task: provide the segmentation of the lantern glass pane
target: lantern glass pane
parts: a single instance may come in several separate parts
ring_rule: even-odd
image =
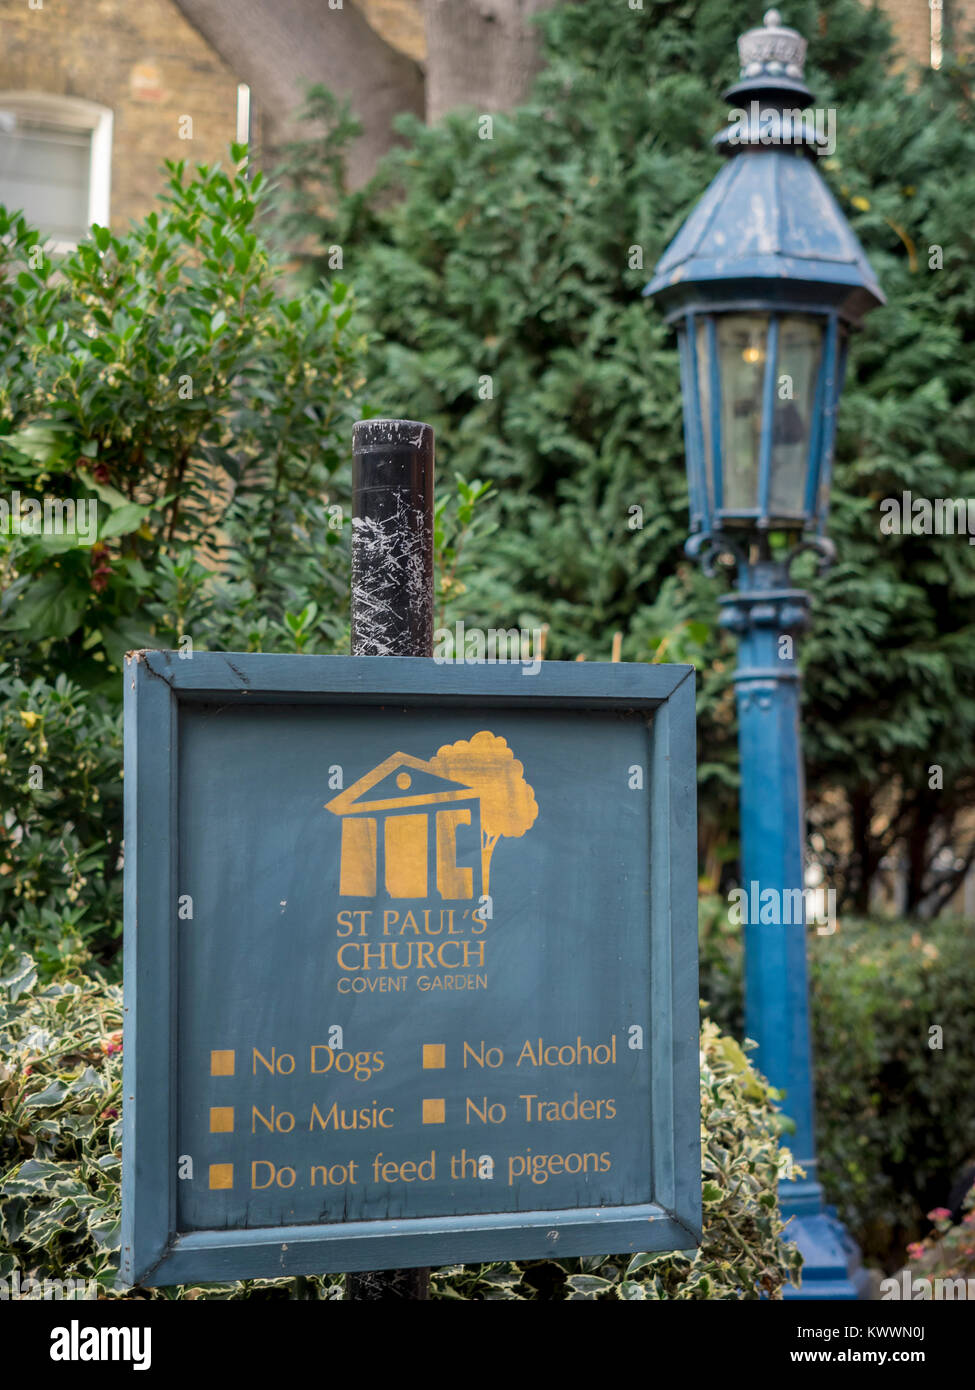
[[[714,461],[712,456],[711,417],[712,403],[710,363],[708,348],[708,321],[698,321],[696,330],[696,356],[698,395],[701,417],[703,444],[703,468],[705,477],[708,513],[710,518],[714,513],[714,497],[713,493]]]
[[[695,422],[696,376],[694,333],[691,327],[681,324],[678,328],[682,390],[683,416],[691,523],[694,530],[705,528],[709,521],[704,493],[703,472],[705,467],[700,456],[699,437]]]
[[[773,410],[771,471],[769,511],[773,518],[801,518],[804,512],[810,439],[816,405],[816,392],[826,320],[821,317],[786,315],[780,321],[775,400]]]
[[[755,513],[758,506],[759,457],[762,421],[762,401],[769,318],[763,314],[721,314],[716,321],[717,345],[721,369],[721,419],[723,482],[722,510],[727,520],[732,513]]]

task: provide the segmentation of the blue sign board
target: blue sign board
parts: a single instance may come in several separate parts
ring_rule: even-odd
[[[425,658],[132,653],[126,666],[125,1031],[122,1282],[149,1285],[478,1261],[692,1248],[699,1240],[700,1212],[693,671],[682,666],[545,663],[530,677],[517,665],[444,665]]]

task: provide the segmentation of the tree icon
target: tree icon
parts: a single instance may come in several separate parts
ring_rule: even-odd
[[[532,825],[539,813],[533,790],[525,780],[523,766],[515,758],[505,739],[486,731],[480,731],[469,741],[461,741],[441,747],[431,761],[431,766],[443,775],[470,787],[479,793],[481,810],[481,855],[483,894],[489,895],[490,859],[500,837],[520,838]]]

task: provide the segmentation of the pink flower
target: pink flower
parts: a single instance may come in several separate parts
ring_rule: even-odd
[[[916,1242],[908,1245],[907,1252],[910,1259],[917,1260],[921,1258],[925,1252],[925,1248],[922,1242]]]
[[[950,1210],[944,1207],[936,1207],[927,1214],[929,1220],[934,1221],[938,1221],[950,1219],[951,1214]]]

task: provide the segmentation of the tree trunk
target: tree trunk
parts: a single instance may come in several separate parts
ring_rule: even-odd
[[[551,6],[554,0],[423,0],[427,42],[426,118],[430,124],[454,107],[471,107],[486,114],[508,110],[525,100],[539,66],[538,26],[530,22],[533,15]]]
[[[176,0],[178,7],[242,82],[248,83],[260,113],[265,150],[270,151],[296,134],[293,117],[310,83],[322,83],[340,97],[348,99],[365,132],[351,148],[348,165],[349,186],[356,188],[369,178],[379,158],[396,142],[391,122],[400,112],[424,113],[424,82],[419,65],[383,41],[349,0],[333,9],[327,0],[194,0]]]
[[[920,915],[925,894],[925,881],[929,861],[928,848],[931,825],[931,798],[920,790],[916,795],[913,812],[906,837],[907,851],[907,879],[905,915],[909,917]]]
[[[871,826],[873,813],[873,803],[869,789],[858,787],[850,794],[851,820],[851,837],[850,874],[849,893],[855,913],[862,918],[869,914],[870,894],[876,859],[872,846]]]

